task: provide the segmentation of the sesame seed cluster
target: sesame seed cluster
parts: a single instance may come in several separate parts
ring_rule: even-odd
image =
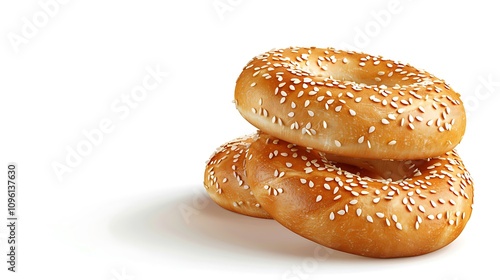
[[[236,84],[235,99],[236,107],[245,119],[257,127],[257,132],[224,144],[210,157],[205,170],[205,188],[215,202],[228,210],[255,217],[272,218],[295,233],[317,243],[336,250],[369,257],[386,258],[422,255],[439,249],[449,244],[459,236],[471,216],[473,201],[473,182],[455,148],[463,136],[465,129],[465,112],[459,96],[443,81],[424,71],[402,63],[360,53],[314,48],[288,48],[269,51],[252,59],[243,70]]]

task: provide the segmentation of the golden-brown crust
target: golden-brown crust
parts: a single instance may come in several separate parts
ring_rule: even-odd
[[[233,140],[220,146],[209,159],[206,164],[204,178],[204,186],[211,199],[220,206],[231,211],[249,216],[261,218],[270,218],[270,216],[259,204],[253,195],[251,190],[247,182],[244,166],[245,157],[249,144],[253,142],[253,138],[249,136],[245,136]]]
[[[401,162],[402,168],[392,161],[388,166],[393,170],[402,170],[401,179],[393,180],[379,173],[378,180],[364,175],[374,175],[379,170],[385,170],[387,162],[381,162],[383,168],[376,167],[378,161],[360,162],[360,166],[376,166],[370,170],[328,160],[325,154],[309,148],[302,147],[262,133],[254,138],[248,149],[246,165],[247,179],[256,198],[264,209],[277,221],[297,234],[328,247],[345,252],[371,257],[384,258],[414,256],[432,252],[447,245],[459,236],[471,216],[473,197],[473,183],[458,154],[454,150],[431,159],[408,162]],[[355,164],[356,160],[350,158],[350,164]],[[408,172],[414,175],[407,177]]]
[[[236,83],[235,94],[236,107],[244,118],[259,129],[278,138],[298,144],[341,156],[377,159],[418,159],[438,156],[453,149],[462,139],[466,126],[465,111],[459,95],[442,80],[435,77],[429,73],[406,64],[367,54],[341,51],[329,48],[288,48],[269,51],[252,59],[243,70]]]

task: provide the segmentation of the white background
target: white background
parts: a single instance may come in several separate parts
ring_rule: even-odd
[[[0,8],[0,183],[0,279],[9,279],[90,279],[123,280],[169,279],[174,275],[196,277],[280,279],[338,279],[344,277],[379,279],[472,279],[480,271],[484,275],[497,275],[499,236],[497,161],[499,154],[496,136],[500,87],[498,28],[500,21],[494,1],[283,1],[208,0],[202,1],[59,1],[2,1]],[[382,260],[364,258],[327,250],[284,229],[273,221],[249,218],[224,211],[208,199],[203,188],[204,164],[216,147],[230,139],[255,131],[238,113],[232,103],[235,81],[245,63],[257,54],[276,47],[313,46],[355,49],[409,63],[443,78],[462,95],[468,109],[468,130],[458,150],[475,180],[475,206],[471,220],[460,237],[449,246],[435,253],[413,258]],[[7,205],[6,168],[9,161],[18,162],[18,273],[7,272]],[[145,80],[152,86],[140,96],[136,92]],[[105,122],[101,138],[94,133]],[[156,80],[148,80],[155,71],[160,73]],[[85,133],[95,136],[90,146]]]

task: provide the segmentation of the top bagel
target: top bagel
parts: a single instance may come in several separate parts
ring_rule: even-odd
[[[466,123],[465,110],[458,93],[442,80],[427,72],[406,64],[363,53],[342,51],[330,48],[292,48],[271,50],[252,59],[244,68],[236,83],[235,94],[235,105],[245,119],[261,130],[276,137],[299,145],[342,156],[375,159],[393,159],[398,160],[421,159],[439,156],[453,149],[461,140],[464,134]]]

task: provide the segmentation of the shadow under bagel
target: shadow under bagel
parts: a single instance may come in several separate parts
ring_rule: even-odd
[[[194,267],[207,264],[213,267],[219,265],[221,270],[245,271],[251,263],[253,270],[261,268],[282,276],[289,275],[298,269],[310,275],[321,274],[332,269],[339,273],[351,273],[361,266],[366,271],[379,271],[390,270],[403,266],[421,269],[430,264],[435,260],[444,258],[455,247],[463,245],[459,240],[441,250],[417,257],[390,259],[391,260],[364,257],[338,251],[328,248],[306,239],[290,231],[272,219],[255,218],[235,213],[222,208],[210,199],[201,185],[185,186],[186,192],[175,192],[167,191],[142,197],[130,203],[129,207],[113,216],[108,224],[108,230],[112,237],[123,245],[141,252],[162,255],[167,262],[165,270],[169,267],[169,260],[189,261]]]
[[[256,218],[235,213],[222,208],[210,199],[204,192],[202,185],[187,189],[199,189],[192,193],[158,195],[139,201],[128,209],[114,216],[109,225],[110,232],[117,238],[131,245],[142,247],[146,249],[170,252],[179,250],[179,256],[192,257],[200,248],[219,253],[224,252],[230,255],[243,256],[249,253],[262,253],[269,256],[278,255],[293,257],[307,257],[309,253],[314,251],[315,244],[291,232],[272,219]],[[357,257],[345,253],[332,251],[330,258],[348,259]]]

